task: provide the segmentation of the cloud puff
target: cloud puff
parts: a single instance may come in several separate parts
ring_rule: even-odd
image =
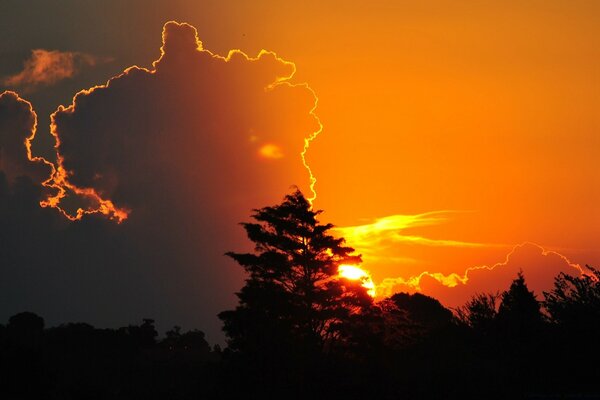
[[[16,239],[21,222],[39,229],[23,245],[0,252],[0,266],[10,258],[13,267],[2,269],[0,290],[5,289],[0,314],[6,316],[26,306],[52,319],[58,315],[61,321],[106,316],[89,322],[101,324],[128,323],[149,315],[166,324],[182,323],[206,329],[213,337],[221,330],[215,314],[234,305],[234,293],[242,284],[244,274],[222,255],[227,251],[245,249],[249,245],[238,223],[248,219],[251,209],[277,203],[294,183],[310,195],[311,175],[304,165],[302,155],[322,126],[314,113],[317,98],[309,86],[292,82],[296,66],[265,50],[253,58],[236,49],[223,57],[204,49],[192,26],[173,22],[165,24],[160,58],[148,69],[133,66],[103,85],[79,92],[69,107],[61,107],[52,115],[51,132],[56,139],[57,161],[50,181],[32,179],[26,184],[29,201],[24,201],[9,187],[5,204],[28,203],[26,214],[5,213],[6,234]],[[23,116],[21,140],[34,131],[34,111],[17,101]],[[18,112],[10,110],[1,119],[13,125]],[[28,160],[18,143],[11,152],[20,160]],[[51,207],[57,207],[74,222],[61,218]],[[48,197],[41,194],[41,189],[54,189]],[[38,248],[43,254],[24,254]],[[46,208],[31,206],[40,201]],[[123,221],[117,225],[108,218]]]
[[[364,267],[376,276],[376,297],[383,298],[399,292],[411,292],[419,291],[437,298],[447,306],[456,307],[463,304],[475,294],[482,292],[494,292],[506,290],[521,268],[525,273],[529,286],[539,294],[552,287],[554,277],[561,272],[577,275],[581,274],[583,269],[558,252],[548,250],[536,244],[527,242],[517,246],[491,243],[481,243],[429,237],[432,233],[422,229],[433,227],[450,222],[457,211],[437,211],[413,215],[393,215],[377,219],[372,222],[361,225],[336,228],[336,232],[347,239],[348,243],[363,254]],[[504,261],[488,266],[480,266],[464,269],[464,265],[478,256],[477,252],[485,254],[487,258],[500,257],[508,253]],[[460,255],[452,260],[449,250],[443,253],[444,258],[437,259],[431,256],[435,249],[453,250]],[[383,269],[390,264],[395,264],[399,268],[389,268],[382,273]],[[404,274],[400,273],[394,274],[394,270],[403,270]],[[409,258],[413,254],[421,258]]]
[[[462,305],[474,295],[478,293],[494,293],[507,290],[519,271],[523,271],[528,285],[538,296],[552,288],[555,276],[562,272],[572,275],[578,276],[585,272],[583,268],[556,251],[548,250],[536,244],[528,242],[516,246],[508,253],[504,261],[488,266],[478,266],[469,268],[462,274],[445,274],[424,272],[417,276],[408,279],[398,278],[388,278],[377,287],[380,292],[389,294],[402,291],[413,292],[417,290],[437,298],[448,307],[457,307]]]
[[[38,86],[48,86],[53,85],[62,80],[75,76],[83,67],[95,65],[103,60],[88,54],[77,52],[62,52],[57,50],[33,49],[30,58],[24,62],[23,70],[15,75],[9,76],[3,79],[2,84],[8,87],[18,88],[26,92],[34,91]]]

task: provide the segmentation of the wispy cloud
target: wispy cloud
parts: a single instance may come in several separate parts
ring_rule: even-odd
[[[97,57],[89,54],[77,52],[63,52],[56,50],[35,49],[31,51],[31,55],[24,63],[22,71],[14,75],[6,77],[2,80],[2,85],[13,88],[18,88],[25,92],[31,92],[41,86],[48,86],[53,85],[65,79],[71,78],[79,73],[82,68],[96,65],[103,62],[109,61],[109,59]]]
[[[367,224],[335,228],[335,232],[346,239],[349,244],[364,254],[375,255],[385,247],[401,243],[417,245],[474,248],[500,246],[496,244],[479,243],[448,239],[435,239],[417,235],[404,233],[407,229],[439,225],[447,222],[452,219],[451,215],[461,211],[436,211],[413,215],[393,215],[376,219]]]

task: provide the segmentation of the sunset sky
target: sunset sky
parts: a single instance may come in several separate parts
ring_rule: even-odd
[[[279,202],[294,184],[315,200],[313,204],[363,256],[363,268],[371,274],[379,296],[418,289],[455,308],[476,292],[503,290],[521,268],[536,294],[547,288],[560,270],[577,275],[586,264],[600,266],[600,2],[591,1],[303,1],[217,1],[151,0],[59,1],[3,0],[0,7],[0,92],[15,91],[0,98],[0,168],[8,179],[0,188],[0,318],[26,309],[44,315],[50,324],[81,319],[100,325],[120,325],[153,316],[162,329],[177,323],[204,329],[214,341],[222,337],[215,313],[231,307],[244,279],[241,272],[223,253],[250,248],[238,223],[249,218],[252,209]],[[66,215],[77,219],[77,210],[102,210],[72,222],[57,210],[37,205],[64,195],[59,205]],[[29,161],[22,143],[33,133],[35,111],[38,121],[31,153],[54,165]],[[43,186],[53,167],[64,174]],[[109,86],[81,93],[73,105],[73,95],[111,80]],[[314,191],[301,155],[305,149],[305,161],[316,180]],[[55,136],[60,139],[59,160],[54,150]],[[191,25],[168,24],[162,37],[164,23],[173,20]],[[25,175],[31,180],[29,186],[15,178]]]

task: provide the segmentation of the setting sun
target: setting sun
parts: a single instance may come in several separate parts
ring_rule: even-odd
[[[357,266],[353,265],[340,265],[338,268],[338,273],[340,277],[351,280],[362,280],[362,286],[366,288],[368,294],[372,297],[376,297],[376,292],[375,285],[369,273]]]

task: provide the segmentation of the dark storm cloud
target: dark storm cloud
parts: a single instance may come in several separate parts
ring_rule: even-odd
[[[17,90],[31,102],[39,117],[40,127],[34,146],[36,154],[42,154],[47,158],[53,158],[53,139],[48,131],[49,117],[59,104],[70,104],[73,95],[82,89],[106,82],[108,78],[122,72],[124,68],[134,64],[148,66],[158,57],[161,40],[160,31],[165,21],[190,17],[188,0],[113,0],[91,1],[69,0],[1,0],[0,5],[0,36],[6,40],[0,40],[0,93],[6,90]],[[36,90],[25,94],[21,88],[9,87],[2,83],[3,78],[18,74],[23,68],[23,61],[30,57],[32,49],[49,49],[91,54],[102,60],[111,59],[111,62],[100,63],[91,68],[83,68],[77,75],[51,86],[38,86]],[[202,36],[222,51],[231,47],[220,40],[226,27],[212,14],[204,13],[194,20],[202,25]]]
[[[16,93],[8,91],[0,94],[0,170],[4,171],[5,177],[10,183],[20,176],[26,176],[38,182],[44,181],[50,178],[52,166],[40,159],[32,159],[28,146],[36,133],[37,117],[30,103],[20,98]]]
[[[286,83],[294,72],[294,66],[265,51],[253,59],[238,51],[233,51],[225,58],[201,49],[194,27],[170,23],[165,26],[163,54],[152,70],[133,67],[104,86],[79,93],[70,107],[61,109],[53,115],[53,130],[60,140],[59,151],[70,182],[78,187],[92,189],[102,197],[136,213],[136,209],[152,207],[152,201],[167,209],[172,204],[182,205],[192,200],[184,209],[193,213],[200,195],[205,207],[215,206],[224,211],[231,211],[226,204],[240,208],[260,204],[251,199],[267,201],[292,183],[304,184],[309,179],[300,159],[304,138],[319,128],[317,122],[310,113],[315,101],[314,94],[303,86],[294,87]],[[264,157],[264,147],[275,146],[286,156],[274,161],[272,157]]]
[[[41,208],[36,204],[44,200],[38,180],[26,180],[28,202],[23,200],[13,185],[7,183],[2,204],[26,204],[22,218],[28,218],[28,228],[38,231],[26,246],[6,247],[0,255],[2,289],[7,294],[0,313],[5,317],[26,307],[43,314],[53,321],[88,319],[97,324],[125,324],[150,315],[164,325],[179,323],[206,329],[213,338],[217,335],[216,313],[233,305],[233,293],[241,287],[242,274],[222,256],[225,251],[243,248],[246,242],[237,223],[247,219],[251,209],[279,201],[292,183],[307,187],[309,177],[300,157],[305,141],[320,125],[311,113],[316,99],[309,88],[288,83],[296,68],[267,51],[253,58],[235,50],[223,58],[203,49],[192,26],[172,23],[165,26],[162,58],[154,64],[154,70],[132,67],[103,86],[80,92],[70,107],[61,107],[53,116],[52,130],[58,140],[59,163],[51,185],[64,187],[66,196],[59,203],[75,217],[78,207],[91,212],[98,208],[110,217],[113,211],[104,209],[94,196],[110,202],[130,215],[119,225],[99,214],[83,216],[81,221],[71,223],[49,208]],[[2,225],[6,236],[19,237],[19,221],[8,209]],[[27,263],[19,261],[28,249],[37,249]],[[5,268],[7,258],[13,260],[10,268]],[[11,121],[13,116],[10,112],[2,120]],[[275,147],[277,157],[269,157]]]

